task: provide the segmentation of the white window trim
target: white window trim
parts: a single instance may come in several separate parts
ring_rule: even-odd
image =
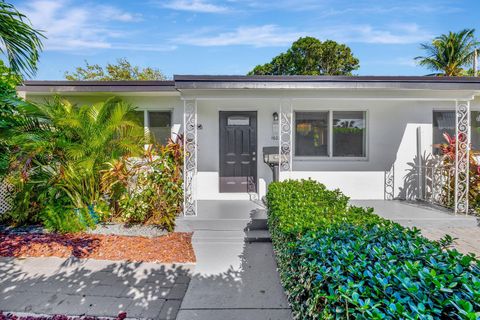
[[[369,147],[370,143],[369,130],[370,126],[369,115],[369,110],[365,108],[330,108],[328,109],[305,109],[293,110],[293,124],[292,128],[293,132],[293,142],[292,140],[293,148],[293,160],[302,161],[369,161]],[[343,112],[364,112],[365,116],[365,123],[366,127],[365,132],[365,157],[353,157],[333,156],[333,112]],[[296,112],[328,112],[329,117],[328,134],[328,156],[298,156],[295,154],[296,150],[295,144],[296,144]]]

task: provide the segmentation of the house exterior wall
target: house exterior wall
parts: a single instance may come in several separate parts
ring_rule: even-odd
[[[312,178],[325,184],[330,188],[339,188],[353,199],[384,199],[385,172],[394,168],[394,196],[402,198],[415,198],[417,185],[414,165],[418,163],[417,154],[419,150],[423,158],[432,152],[432,110],[454,110],[456,104],[452,101],[423,101],[411,99],[407,101],[395,100],[343,99],[340,94],[336,99],[291,99],[293,111],[317,111],[332,110],[365,111],[367,124],[367,157],[363,159],[309,159],[293,157],[292,171],[281,174],[283,178]],[[197,133],[198,149],[197,199],[250,199],[252,194],[219,193],[219,111],[257,111],[258,122],[257,167],[259,197],[264,196],[266,187],[272,181],[272,173],[269,167],[263,163],[262,148],[266,146],[278,146],[278,140],[272,140],[273,112],[279,112],[281,98],[257,98],[245,96],[237,99],[222,98],[197,100],[197,121],[200,126]],[[180,96],[161,96],[136,94],[121,97],[141,110],[172,110],[172,124],[180,124],[183,128],[183,113],[184,103]],[[90,94],[64,96],[74,103],[91,103],[104,100],[109,95]],[[472,109],[480,110],[480,100],[478,96],[472,103]],[[45,96],[37,95],[26,98],[42,102]]]
[[[322,111],[331,110],[366,111],[367,123],[367,157],[363,159],[334,158],[328,159],[297,157],[293,156],[292,171],[281,175],[285,179],[312,178],[325,184],[330,188],[339,188],[353,199],[384,199],[385,172],[394,167],[394,196],[402,198],[416,198],[416,180],[414,164],[417,156],[417,134],[421,135],[421,146],[424,156],[431,154],[432,136],[432,111],[438,109],[454,109],[453,102],[411,101],[330,101],[309,99],[308,101],[292,101],[293,111]],[[266,146],[278,146],[278,141],[272,139],[273,113],[279,111],[279,100],[257,99],[248,99],[239,101],[219,100],[198,102],[198,123],[202,125],[202,129],[198,131],[198,199],[241,198],[249,198],[247,194],[218,194],[219,140],[219,124],[218,112],[222,110],[253,110],[258,112],[258,159],[257,163],[260,197],[266,192],[265,186],[272,181],[272,174],[268,166],[262,162],[262,148]]]

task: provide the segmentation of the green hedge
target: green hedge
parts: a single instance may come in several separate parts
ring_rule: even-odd
[[[322,184],[309,180],[296,181],[291,180],[271,184],[267,196],[269,211],[269,225],[282,281],[296,319],[480,319],[480,262],[470,255],[463,255],[454,250],[444,250],[441,243],[427,240],[415,229],[408,229],[375,215],[371,209],[348,206],[348,198],[338,191],[327,190]]]

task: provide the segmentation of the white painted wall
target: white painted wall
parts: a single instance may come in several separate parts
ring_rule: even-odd
[[[417,131],[420,126],[421,152],[425,155],[431,153],[432,112],[436,109],[454,110],[455,104],[451,101],[434,101],[362,100],[349,99],[341,100],[308,98],[293,100],[293,109],[298,111],[333,110],[365,110],[367,114],[367,159],[361,160],[335,159],[315,159],[307,160],[294,158],[293,171],[283,177],[300,178],[311,178],[326,184],[330,188],[338,188],[354,199],[384,199],[384,172],[395,166],[395,196],[403,198],[415,197],[416,187],[415,171],[413,167],[417,160]],[[224,98],[197,100],[198,114],[198,122],[202,127],[198,132],[198,166],[197,189],[198,199],[247,199],[251,196],[247,194],[220,194],[218,182],[219,154],[219,110],[248,110],[257,111],[258,119],[258,157],[257,166],[260,196],[264,195],[267,184],[272,180],[272,174],[268,166],[263,163],[262,150],[263,146],[276,146],[279,142],[272,140],[272,114],[279,111],[280,100],[275,98],[252,98],[248,96],[241,96],[234,99]],[[179,96],[158,96],[128,96],[122,97],[142,110],[173,110],[173,124],[183,124],[183,102]],[[74,102],[89,103],[104,100],[107,95],[78,95],[66,97]],[[472,101],[472,108],[480,110],[480,97]],[[41,101],[42,96],[29,97]]]
[[[434,109],[454,109],[454,102],[410,101],[330,101],[309,99],[293,101],[293,109],[298,111],[343,110],[365,110],[367,114],[367,160],[333,159],[299,159],[294,157],[292,172],[282,177],[295,179],[312,178],[325,184],[330,188],[338,188],[354,199],[384,199],[384,172],[395,165],[395,196],[405,198],[416,198],[415,162],[417,157],[417,127],[422,129],[422,151],[429,155],[431,151],[431,133],[432,113]],[[278,145],[278,142],[271,139],[272,131],[272,113],[278,111],[280,101],[273,99],[259,99],[229,100],[198,101],[198,122],[204,128],[198,132],[199,143],[198,162],[199,160],[198,193],[199,199],[205,199],[248,198],[247,194],[218,194],[219,138],[218,112],[222,110],[256,110],[258,114],[258,153],[260,157],[258,163],[258,175],[262,186],[259,190],[262,196],[265,192],[265,185],[271,181],[271,171],[261,160],[261,151],[264,146]]]

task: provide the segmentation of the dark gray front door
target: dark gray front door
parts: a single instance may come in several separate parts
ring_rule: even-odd
[[[253,111],[242,112],[238,111],[220,111],[220,138],[220,192],[256,192],[257,188],[257,122],[257,113]]]

